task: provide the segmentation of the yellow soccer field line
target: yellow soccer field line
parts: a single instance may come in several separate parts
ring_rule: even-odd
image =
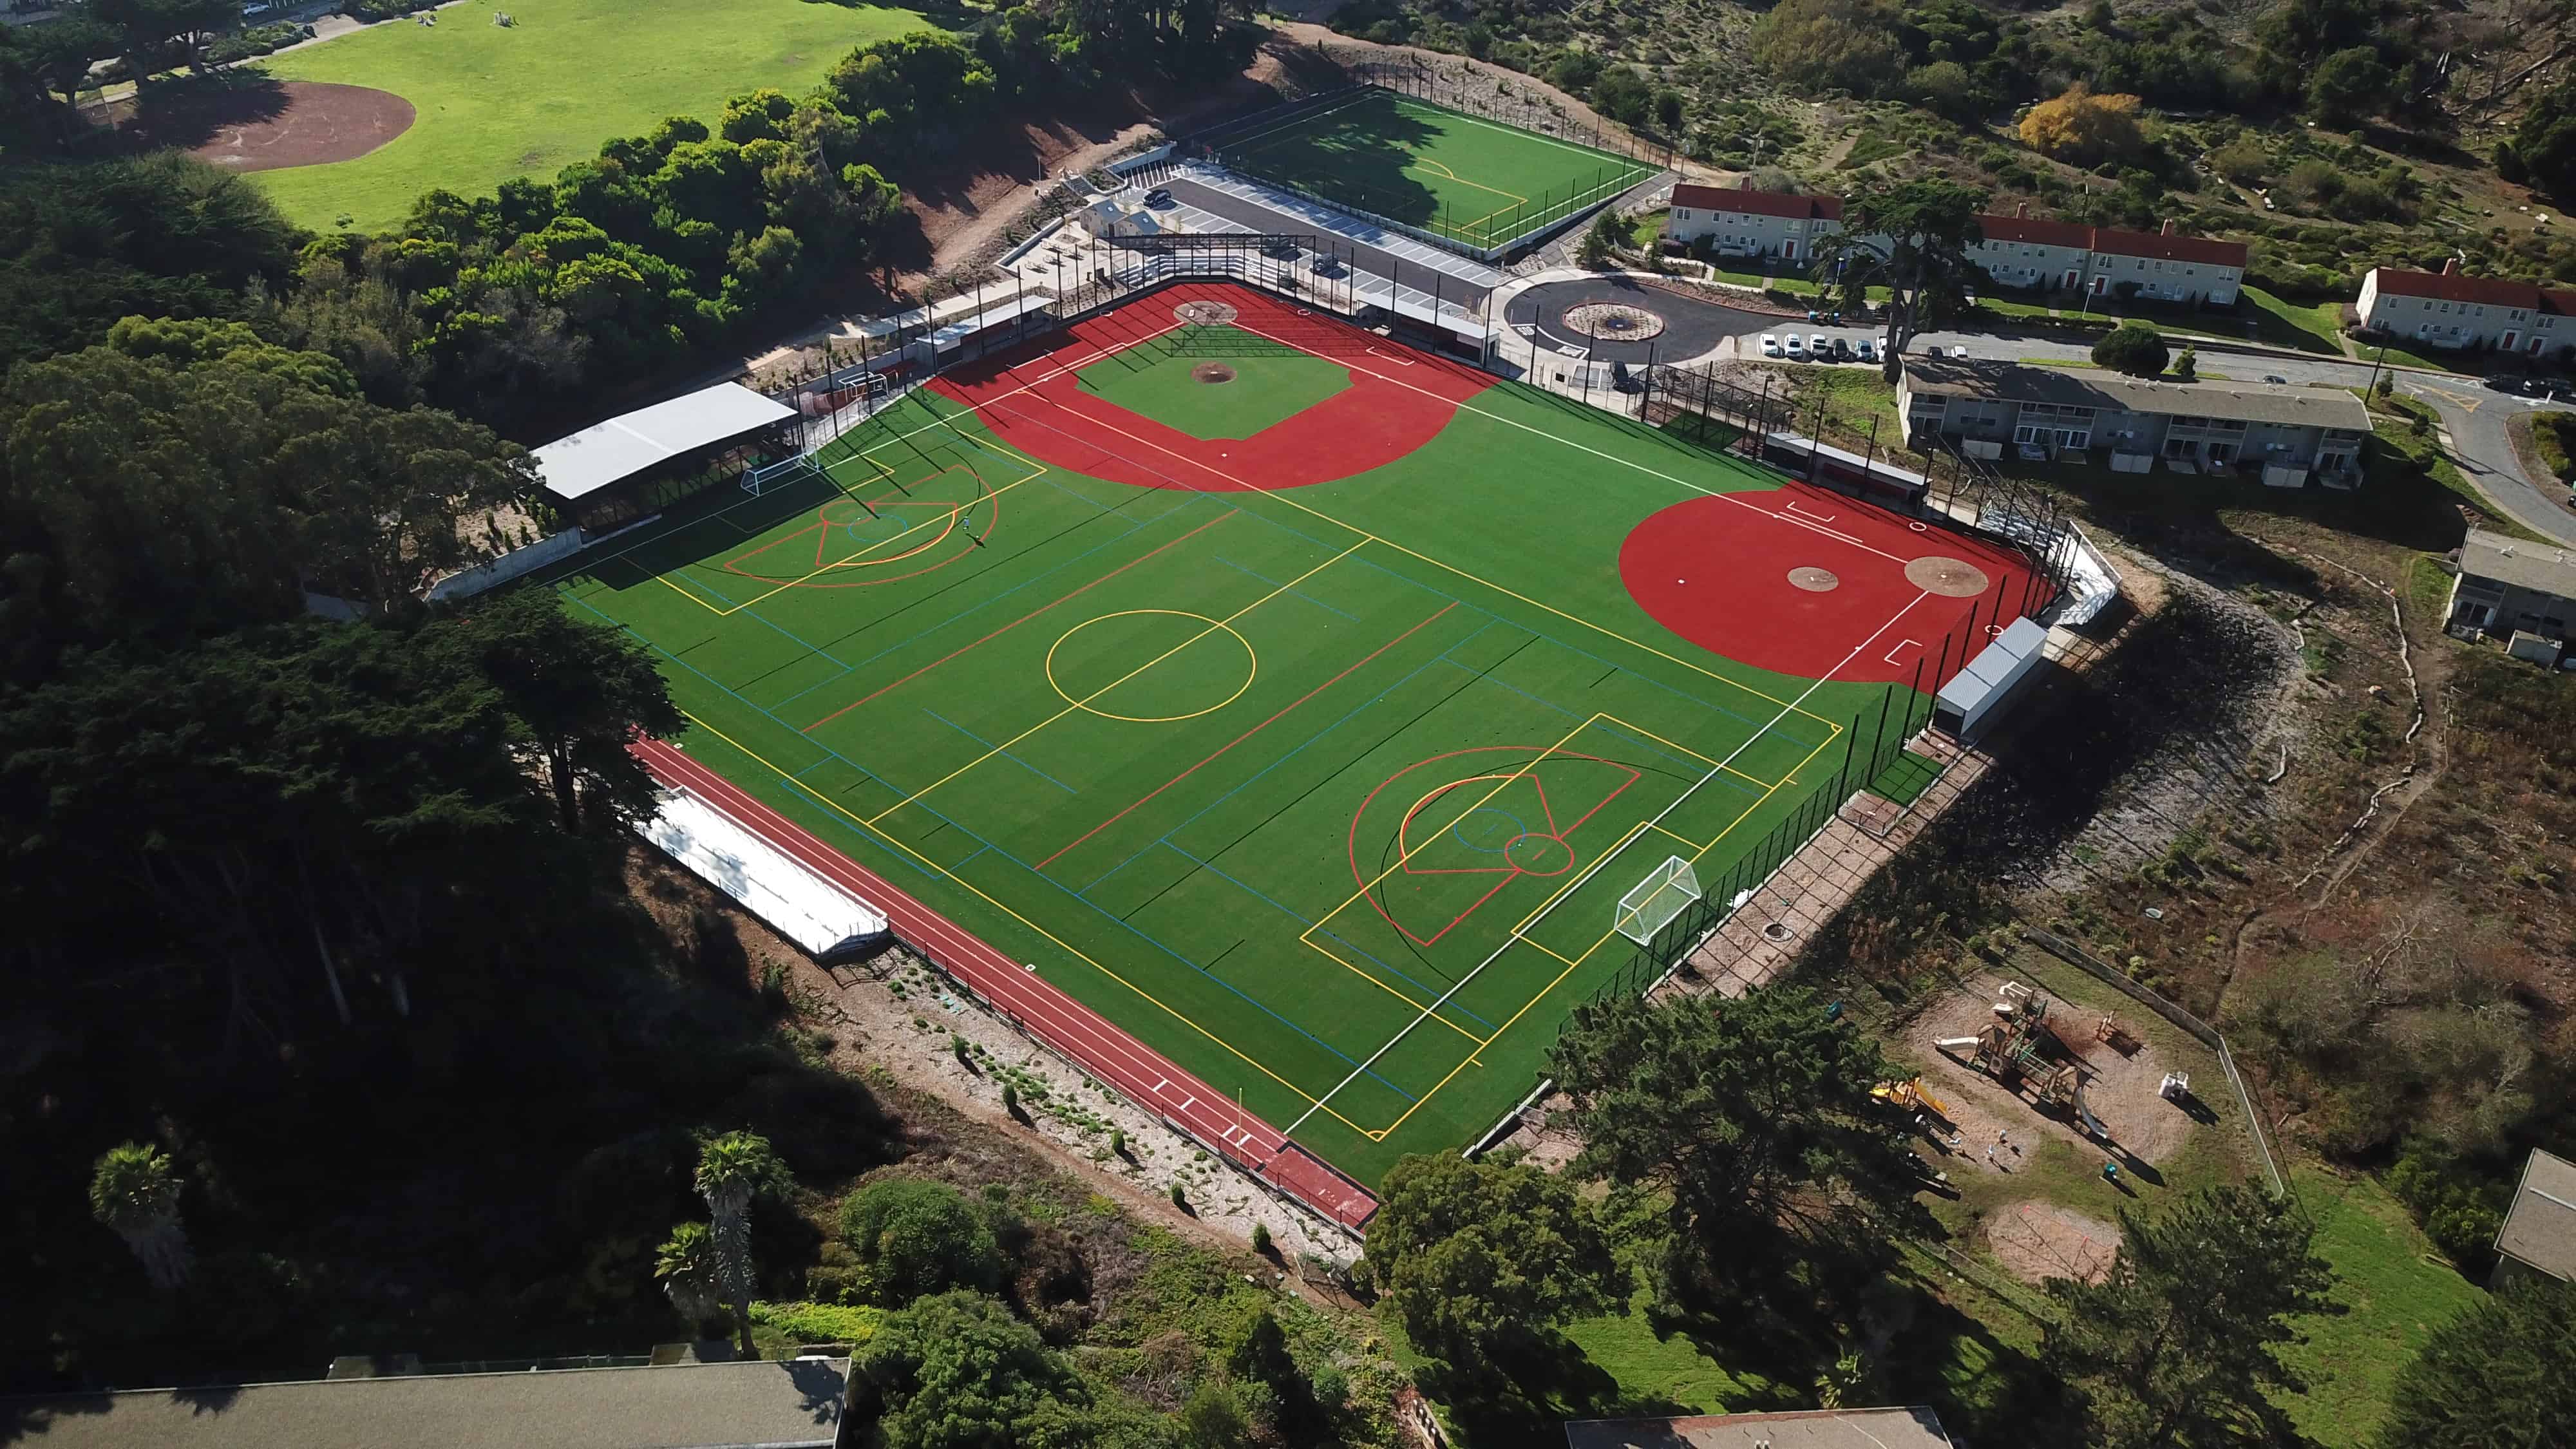
[[[1357,1133],[1365,1135],[1367,1130],[1190,1017],[1122,976],[890,834],[880,830],[811,786],[696,716],[683,710],[684,717],[819,803],[851,821],[853,825],[1003,913],[1073,957],[1092,967],[1243,1062]]]
[[[1440,176],[1451,181],[1507,198],[1515,204],[1526,204],[1528,198],[1504,189],[1483,184],[1458,175],[1444,164],[1422,157],[1417,157],[1409,164],[1435,170]]]
[[[848,557],[816,568],[795,579],[778,583],[771,589],[728,607],[719,608],[673,582],[668,573],[656,576],[666,585],[720,617],[746,610],[832,571],[857,565],[869,555],[902,542],[913,532],[936,526],[939,519],[954,521],[975,504],[989,500],[980,498],[973,503],[953,505],[937,518],[912,524],[885,539],[862,548]],[[1037,470],[994,489],[988,499],[998,500],[1002,494],[1045,475],[1051,469],[1041,466]]]
[[[1736,768],[1729,764],[1715,759],[1615,716],[1606,716],[1619,726],[1652,741],[1683,753],[1756,785],[1768,787],[1776,784]]]
[[[1266,603],[1292,591],[1294,587],[1366,546],[1364,539],[1251,602],[1224,618],[1044,719],[872,817],[866,823],[872,824],[921,800],[925,796],[993,758],[1007,753],[1010,749],[1071,714],[1083,712],[1086,706],[1111,690],[1230,625]]]
[[[1305,944],[1355,974],[1451,1029],[1481,1047],[1488,1039],[1477,1036],[1443,1017],[1439,1017],[1421,1003],[1372,974],[1354,965],[1337,954],[1310,940]]]
[[[1496,778],[1496,785],[1418,845],[1404,851],[1388,866],[1331,910],[1320,917],[1299,936],[1302,941],[1374,890],[1440,834],[1445,833],[1529,771],[1579,735],[1601,716],[1596,714],[1536,755],[1518,769]]]
[[[1598,623],[1549,605],[1467,570],[1356,525],[1280,491],[1261,488],[1202,461],[1129,432],[1109,422],[1083,414],[1086,423],[1100,427],[1203,470],[1249,492],[1260,493],[1332,525],[1515,600],[1578,625],[1741,692],[1827,725],[1838,733],[1842,726],[1757,688],[1621,634]],[[1233,325],[1312,356],[1346,366],[1352,364],[1261,332],[1239,320]],[[1710,496],[1725,496],[1678,479],[1668,480]],[[1497,416],[1497,420],[1546,437],[1555,436]],[[1657,477],[1670,477],[1640,465],[1630,465]],[[1460,402],[1459,408],[1495,417]],[[1361,367],[1372,375],[1391,381],[1385,374]],[[1579,444],[1567,443],[1585,452],[1598,452]],[[1627,462],[1604,453],[1598,455],[1619,462]]]
[[[1615,929],[1604,933],[1578,956],[1570,959],[1558,952],[1520,933],[1533,920],[1547,908],[1543,908],[1514,928],[1507,939],[1531,946],[1565,964],[1565,968],[1529,999],[1486,1038],[1485,1046],[1501,1039],[1513,1025],[1556,989],[1565,979],[1618,934]],[[1372,1140],[1382,1140],[1402,1126],[1404,1121],[1447,1086],[1462,1069],[1471,1064],[1482,1065],[1477,1059],[1484,1047],[1480,1046],[1465,1058],[1393,1122],[1371,1135]],[[1796,778],[1797,769],[1793,769],[1772,785],[1691,858],[1694,865],[1739,825],[1766,804],[1772,795]],[[1643,826],[1631,831],[1613,850],[1622,850],[1643,832]],[[1829,741],[1816,747],[1796,768],[1802,768],[1828,745]],[[1328,1106],[1320,1108],[1338,1118],[1339,1114]],[[1664,829],[1663,833],[1688,841],[1673,832]],[[1659,825],[1652,828],[1663,830]]]

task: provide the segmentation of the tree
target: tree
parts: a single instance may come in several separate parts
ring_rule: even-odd
[[[714,1217],[713,1239],[717,1279],[734,1315],[742,1357],[755,1358],[749,1309],[756,1278],[750,1243],[749,1207],[754,1197],[783,1191],[789,1182],[786,1169],[765,1138],[743,1130],[710,1139],[703,1145],[694,1182]]]
[[[2306,90],[2309,109],[2319,120],[2332,125],[2348,126],[2378,114],[2391,102],[2395,77],[2372,46],[2356,46],[2333,52],[2317,65]]]
[[[475,600],[438,636],[501,690],[514,726],[514,742],[544,763],[563,829],[569,832],[637,822],[655,813],[657,785],[627,747],[636,734],[671,735],[686,724],[646,646],[620,629],[571,616],[554,590],[530,588]]]
[[[190,1273],[192,1255],[177,1211],[182,1185],[167,1154],[148,1144],[128,1141],[103,1153],[96,1163],[88,1191],[93,1217],[122,1236],[156,1290],[174,1293]]]
[[[2129,321],[2121,324],[2092,347],[2091,358],[2098,366],[2135,376],[2154,377],[2163,373],[2170,357],[2169,349],[2161,334],[2152,326],[2143,322]]]
[[[2235,138],[2210,153],[2207,159],[2211,168],[2228,181],[2240,184],[2252,184],[2261,180],[2271,164],[2269,154],[2258,137],[2249,133]]]
[[[2576,79],[2564,81],[2534,99],[2522,115],[2510,144],[2519,168],[2535,188],[2562,198],[2576,195]]]
[[[1629,244],[1631,239],[1615,210],[1606,209],[1598,215],[1585,235],[1578,249],[1578,260],[1583,266],[1598,268],[1606,265],[1612,260],[1617,249]]]
[[[2418,1356],[2398,1377],[2390,1410],[2377,1435],[2380,1449],[2405,1449],[2432,1444],[2538,1449],[2576,1422],[2576,1284],[2524,1280],[2484,1298],[2435,1329]]]
[[[1694,997],[1659,1007],[1632,999],[1581,1008],[1549,1054],[1547,1071],[1574,1102],[1574,1124],[1585,1145],[1571,1166],[1579,1174],[1648,1188],[1668,1196],[1667,1297],[1705,1297],[1723,1286],[1741,1292],[1799,1259],[1824,1272],[1846,1260],[1815,1250],[1839,1244],[1856,1252],[1922,1220],[1915,1194],[1923,1173],[1900,1122],[1869,1094],[1891,1072],[1870,1039],[1838,1023],[1810,990],[1776,987],[1739,999]],[[1800,1238],[1799,1250],[1783,1250],[1783,1231]]]
[[[1956,60],[1943,60],[1915,69],[1907,78],[1907,85],[1917,103],[1946,118],[1963,123],[1972,122],[1989,108],[1990,99],[1977,84],[1968,68]]]
[[[2146,140],[2137,120],[2140,98],[2133,94],[2096,94],[2080,82],[2058,97],[2029,108],[2017,130],[2025,144],[2050,157],[2083,166],[2128,159],[2143,152]]]
[[[1370,1229],[1370,1247],[1384,1278],[1384,1290],[1415,1344],[1469,1375],[1484,1375],[1571,1319],[1624,1310],[1629,1282],[1596,1218],[1568,1180],[1528,1165],[1468,1160],[1452,1152],[1403,1157],[1384,1180],[1382,1206]]]
[[[1082,1408],[1088,1399],[1080,1381],[1028,1326],[991,1298],[961,1289],[919,1300],[907,1308],[887,1315],[853,1356],[849,1370],[848,1415],[868,1449],[1007,1449],[1035,1438],[1034,1426],[1068,1408]]]
[[[1833,308],[1853,315],[1865,312],[1870,287],[1888,288],[1887,321],[1891,336],[1882,373],[1892,384],[1900,374],[1902,356],[1916,332],[1959,308],[1985,274],[1968,252],[1983,237],[1978,215],[1985,193],[1937,179],[1924,179],[1865,189],[1846,199],[1842,227],[1816,243],[1811,268]]]
[[[2288,1199],[2234,1187],[2197,1191],[2154,1219],[2127,1208],[2119,1213],[2124,1241],[2109,1271],[2099,1283],[2054,1278],[2044,1286],[2063,1311],[2045,1328],[2042,1359],[2082,1399],[2091,1429],[2085,1441],[2111,1449],[2216,1449],[2274,1429],[2289,1437],[2271,1394],[2302,1387],[2276,1356],[2280,1346],[2297,1340],[2292,1318],[2325,1310],[2332,1271],[2312,1250],[2312,1228]]]
[[[1866,99],[1888,94],[1905,72],[1902,51],[1896,40],[1900,12],[1885,0],[1782,0],[1755,22],[1750,43],[1756,60],[1789,86],[1808,91],[1841,90]]]
[[[885,1178],[866,1186],[846,1199],[841,1212],[841,1235],[868,1275],[872,1299],[885,1306],[900,1307],[926,1296],[958,1288],[991,1292],[1002,1280],[1001,1253],[993,1230],[955,1188],[913,1178]]]
[[[689,1221],[678,1224],[657,1251],[654,1272],[670,1301],[693,1330],[724,1311],[719,1266],[713,1231],[706,1223]]]
[[[202,73],[206,68],[206,51],[218,35],[240,25],[241,0],[89,0],[87,9],[99,21],[115,29],[119,37],[119,51],[134,78],[139,80],[181,62]]]
[[[2173,359],[2172,372],[2176,378],[2183,381],[2196,381],[2196,350],[2187,347]]]

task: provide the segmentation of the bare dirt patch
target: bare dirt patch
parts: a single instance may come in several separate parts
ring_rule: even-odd
[[[2115,1225],[2041,1200],[2014,1203],[1990,1217],[1986,1229],[1988,1244],[1997,1260],[2017,1277],[2036,1283],[2054,1277],[2097,1283],[2110,1269],[2123,1235]]]
[[[399,95],[372,87],[288,80],[275,86],[283,94],[271,101],[252,91],[208,93],[204,112],[187,119],[208,137],[190,149],[197,158],[233,171],[254,172],[346,161],[369,154],[410,129],[417,117],[414,105]],[[156,130],[165,124],[156,117]]]
[[[1234,369],[1226,364],[1211,362],[1204,362],[1193,366],[1191,374],[1193,380],[1199,383],[1212,385],[1225,384],[1235,381],[1237,375]]]
[[[2041,1109],[2014,1090],[1934,1044],[1941,1040],[1969,1037],[1997,1019],[1991,1012],[2005,978],[1990,972],[1947,994],[1910,1023],[1902,1054],[1924,1065],[1923,1081],[1944,1104],[1961,1140],[1948,1167],[1987,1170],[1986,1148],[2006,1133],[1992,1170],[2018,1171],[2023,1143],[2055,1139],[2097,1156],[2101,1151],[2061,1108]],[[2053,1002],[2047,1023],[2057,1039],[2049,1051],[2075,1063],[2083,1076],[2082,1099],[2125,1156],[2150,1165],[2170,1161],[2200,1126],[2183,1108],[2158,1095],[2162,1079],[2173,1066],[2150,1041],[2130,1033],[2117,1045],[2094,1037],[2101,1012]]]

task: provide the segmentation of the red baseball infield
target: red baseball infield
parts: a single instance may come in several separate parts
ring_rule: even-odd
[[[1256,292],[1220,283],[1170,287],[1147,301],[1078,323],[1068,331],[941,376],[931,389],[974,408],[991,432],[1033,458],[1087,476],[1145,487],[1211,491],[1275,490],[1332,481],[1394,462],[1426,446],[1451,420],[1458,404],[1491,386],[1495,379],[1476,369],[1400,349],[1361,329]],[[1350,387],[1246,439],[1203,440],[1113,404],[1083,388],[1075,371],[1183,325],[1173,311],[1190,302],[1215,302],[1236,309],[1234,327],[1348,366]]]
[[[1263,1120],[1241,1111],[1232,1100],[1164,1059],[1067,994],[753,798],[672,744],[647,737],[629,748],[667,786],[686,790],[762,840],[886,913],[894,934],[1045,1042],[1138,1103],[1182,1125],[1203,1143],[1325,1216],[1355,1230],[1364,1226],[1377,1207],[1377,1200]]]

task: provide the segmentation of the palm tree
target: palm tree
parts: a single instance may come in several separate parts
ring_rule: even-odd
[[[1901,375],[1903,350],[1924,326],[1959,308],[1986,274],[1967,250],[1983,240],[1978,211],[1985,194],[1947,181],[1927,178],[1859,192],[1845,200],[1841,230],[1827,235],[1812,248],[1812,271],[1831,307],[1842,312],[1860,314],[1869,286],[1886,286],[1890,291],[1884,376],[1892,385]]]
[[[708,1224],[691,1221],[679,1223],[658,1250],[654,1274],[673,1304],[694,1329],[724,1312],[714,1234]]]
[[[748,1209],[755,1196],[784,1189],[787,1179],[786,1169],[765,1138],[744,1130],[709,1139],[703,1146],[695,1183],[714,1215],[713,1244],[718,1283],[734,1316],[741,1353],[746,1360],[757,1356],[751,1335],[749,1308],[754,1285],[754,1267],[750,1250]]]
[[[157,1290],[173,1292],[186,1280],[192,1257],[177,1211],[182,1185],[167,1154],[148,1144],[128,1142],[104,1152],[96,1163],[89,1193],[94,1218],[122,1236]]]

